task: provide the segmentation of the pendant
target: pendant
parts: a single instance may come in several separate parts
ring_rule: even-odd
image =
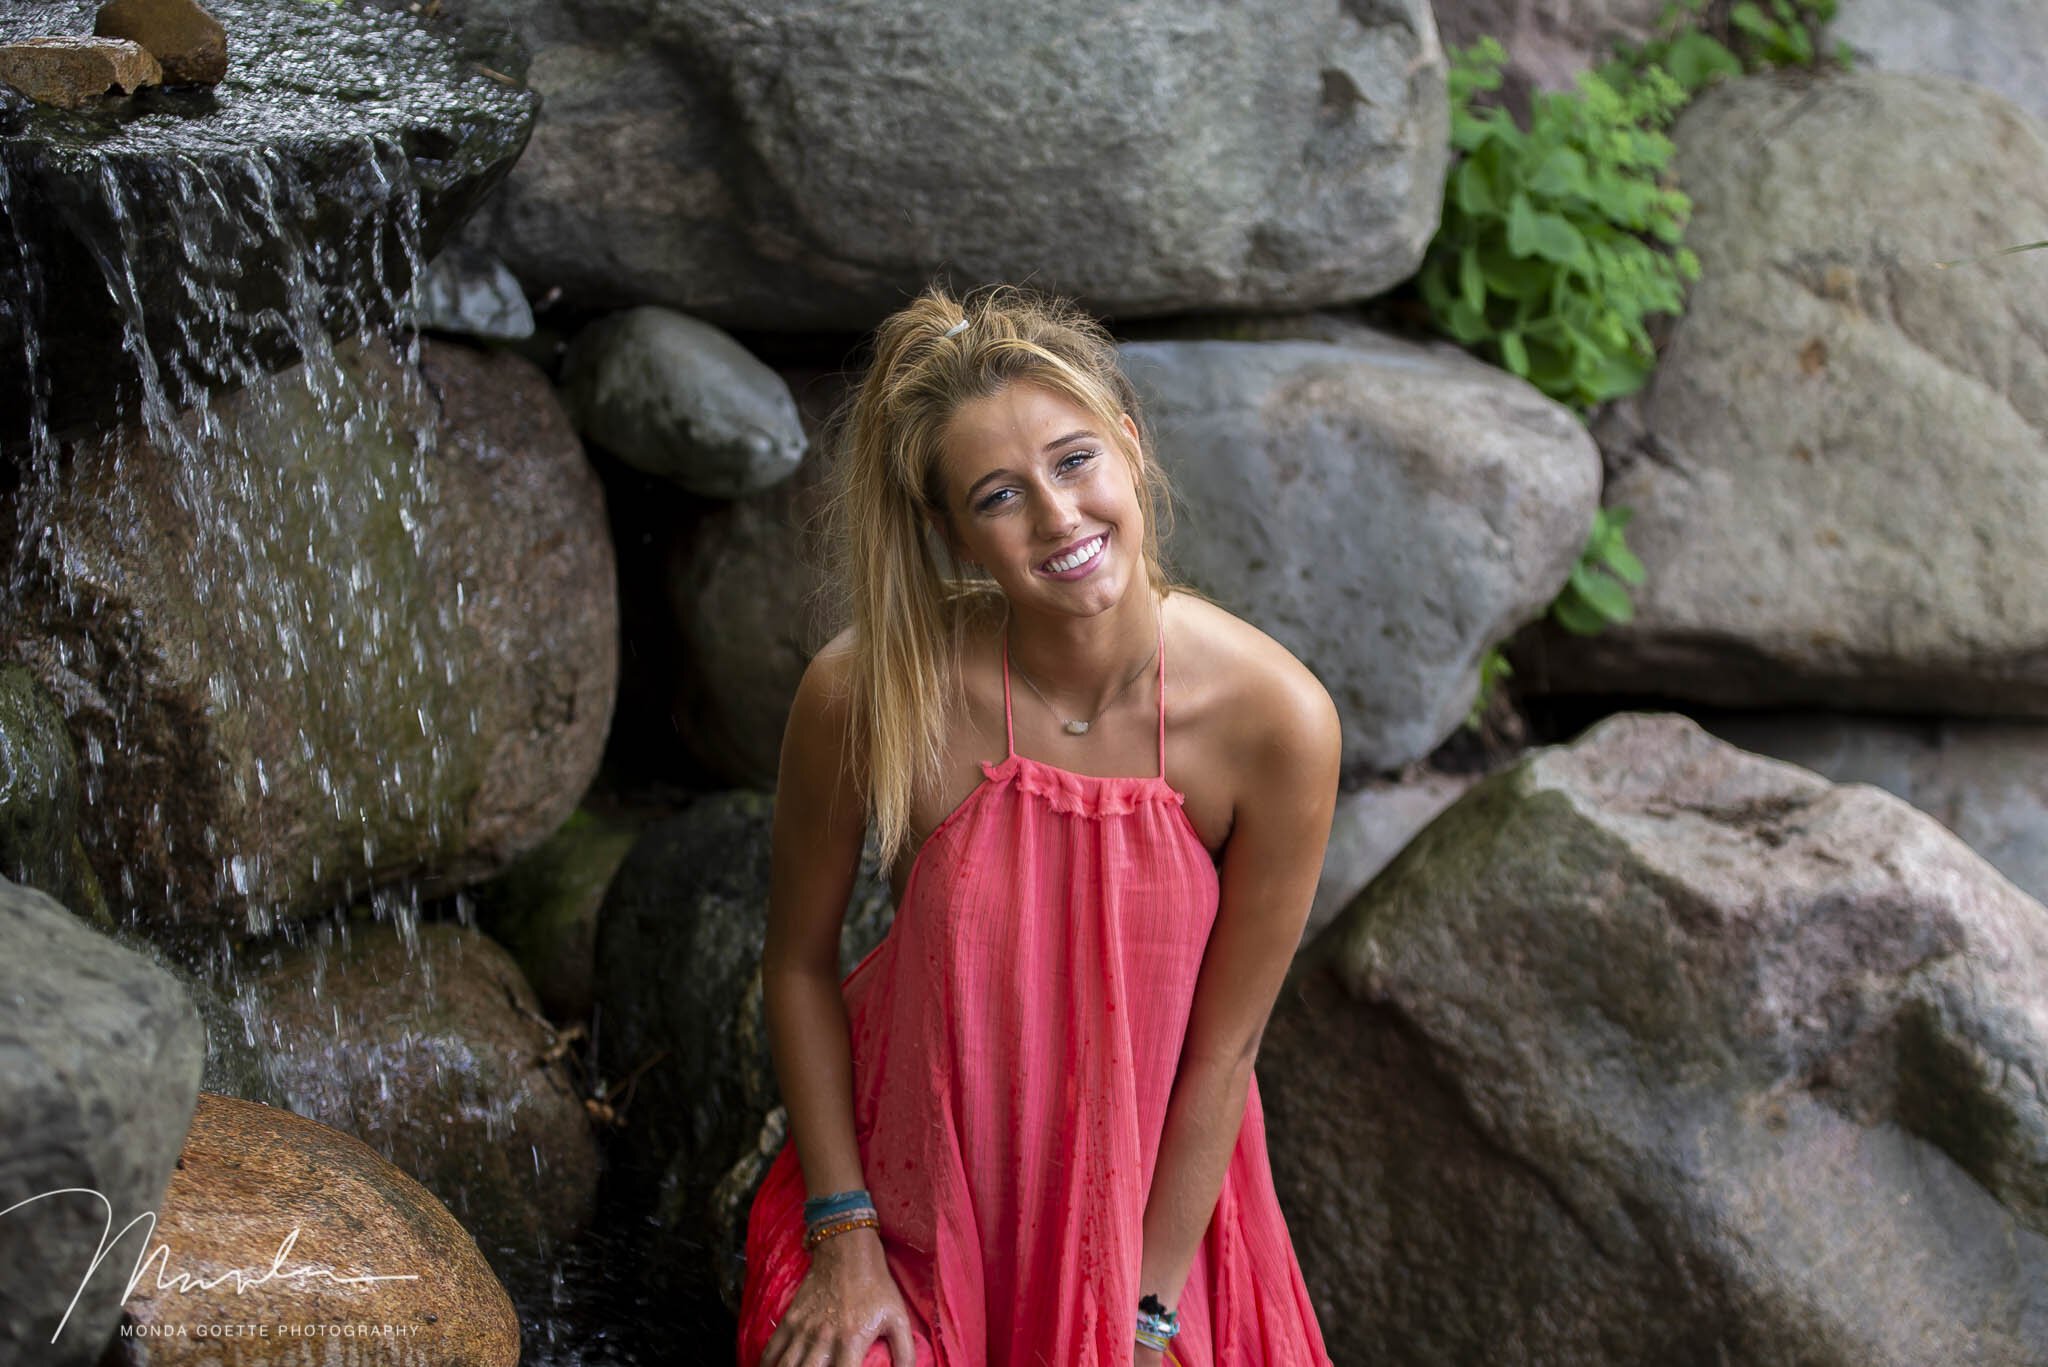
[[[1078,736],[1086,734],[1090,727],[1090,723],[1086,721],[1067,721],[1062,724],[1067,734]]]

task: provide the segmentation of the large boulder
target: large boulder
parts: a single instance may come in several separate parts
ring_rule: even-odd
[[[499,1274],[518,1285],[544,1284],[547,1264],[585,1228],[595,1199],[600,1156],[579,1091],[533,995],[507,951],[474,929],[441,923],[418,926],[410,937],[392,924],[354,925],[338,943],[322,941],[265,956],[255,983],[251,1015],[267,1083],[288,1109],[356,1136],[423,1184],[460,1218]]]
[[[102,1243],[131,1222],[158,1211],[198,1096],[204,1042],[199,1019],[183,986],[144,957],[94,931],[44,894],[0,878],[0,1167],[0,1361],[92,1367],[120,1318],[124,1286],[135,1261],[125,1240],[97,1274],[87,1278]]]
[[[2048,1359],[2048,1115],[2038,1080],[2048,1068],[2048,914],[1938,824],[1888,794],[1740,752],[1676,716],[1623,713],[1480,782],[1417,838],[1301,960],[1266,1032],[1260,1064],[1276,1178],[1307,1275],[1337,1360],[1907,1367],[1933,1362],[2020,1366]]]
[[[1302,939],[1305,946],[1346,908],[1421,830],[1461,796],[1474,780],[1471,775],[1426,771],[1390,780],[1373,780],[1338,797],[1322,868]]]
[[[1935,78],[1871,75],[1818,79],[1793,74],[1727,84],[1703,95],[1676,125],[1677,173],[1697,205],[1688,238],[1704,268],[1646,389],[1613,407],[1596,429],[1610,469],[1602,500],[1636,510],[1626,535],[1649,572],[1631,623],[1582,640],[1551,633],[1514,654],[1520,683],[1557,692],[1654,694],[1738,706],[1809,702],[1835,708],[2038,716],[2048,714],[2048,565],[2038,553],[2048,502],[2048,277],[2036,252],[1939,269],[1936,264],[2040,238],[2048,216],[2048,132],[2008,103],[1981,89]]]
[[[608,1152],[618,1167],[617,1193],[633,1210],[653,1213],[664,1252],[656,1261],[660,1285],[700,1304],[736,1289],[748,1204],[784,1133],[779,1091],[768,1049],[760,973],[769,886],[772,798],[734,791],[705,798],[675,817],[647,828],[612,883],[599,926],[597,993],[602,1022],[600,1068],[608,1078],[634,1077],[627,1120]],[[860,867],[841,933],[841,972],[848,972],[886,934],[893,912],[888,885],[869,846]]]
[[[2048,121],[2048,9],[2033,0],[1848,0],[1840,5],[1830,30],[1830,40],[1847,45],[1857,66],[1884,71],[1947,76],[1984,86],[2011,100],[2037,119]]]
[[[349,353],[338,368],[304,366],[184,421],[184,448],[167,454],[135,430],[79,447],[65,470],[0,510],[47,529],[29,539],[0,524],[0,547],[25,547],[26,559],[0,569],[21,585],[20,612],[0,620],[0,648],[25,661],[62,703],[83,760],[85,845],[121,907],[144,919],[242,928],[342,900],[373,884],[406,877],[445,887],[492,873],[541,841],[573,810],[602,753],[617,675],[616,589],[601,490],[543,375],[520,360],[429,343],[419,370],[376,348]]]
[[[420,1185],[349,1135],[285,1111],[234,1098],[202,1094],[151,1242],[163,1249],[161,1271],[145,1277],[129,1302],[111,1362],[127,1367],[267,1367],[280,1363],[348,1364],[352,1367],[515,1367],[520,1359],[520,1324],[512,1303],[463,1227]]]
[[[492,244],[533,287],[559,286],[587,306],[660,303],[729,327],[865,329],[945,267],[956,285],[1027,278],[1077,296],[1097,311],[1129,316],[1207,306],[1266,308],[1372,296],[1413,273],[1436,224],[1447,152],[1445,65],[1425,0],[1272,0],[1218,7],[1150,0],[1089,10],[882,0],[824,6],[735,4],[733,0],[447,0],[446,11],[520,39],[533,56],[525,75],[549,111],[488,218]]]
[[[1803,766],[1839,783],[1867,783],[1883,788],[1940,821],[2029,896],[2048,903],[2048,726],[2029,721],[1845,716],[1829,713],[1709,713],[1698,718],[1710,732],[1742,748]]]
[[[1446,346],[1425,347],[1353,327],[1342,343],[1275,341],[1148,342],[1125,345],[1124,360],[1154,426],[1158,450],[1182,506],[1166,550],[1175,568],[1201,589],[1287,646],[1325,681],[1342,717],[1347,770],[1392,770],[1427,754],[1463,722],[1476,690],[1478,662],[1491,645],[1541,612],[1560,589],[1583,549],[1599,499],[1599,455],[1576,416],[1515,377]]]
[[[531,129],[539,101],[530,93],[491,77],[415,14],[374,14],[357,5],[208,0],[234,40],[224,79],[212,88],[166,92],[101,118],[39,108],[0,124],[0,296],[0,354],[28,362],[0,367],[0,452],[38,446],[41,427],[77,434],[243,385],[327,342],[393,320],[422,263],[513,165]],[[0,43],[42,35],[90,35],[99,0],[10,0],[0,7]],[[208,73],[189,20],[145,23],[186,75]]]

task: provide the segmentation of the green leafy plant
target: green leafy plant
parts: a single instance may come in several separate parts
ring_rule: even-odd
[[[1624,530],[1633,510],[1626,507],[1600,508],[1587,542],[1565,586],[1550,606],[1550,617],[1566,630],[1579,635],[1597,634],[1611,624],[1632,621],[1633,611],[1628,589],[1642,585],[1646,576],[1640,560],[1626,547]]]
[[[1686,282],[1698,277],[1698,259],[1679,244],[1691,205],[1683,193],[1661,181],[1674,149],[1660,129],[1686,100],[1682,88],[1655,67],[1625,89],[1583,73],[1576,92],[1536,95],[1525,132],[1504,109],[1476,107],[1475,96],[1498,88],[1505,51],[1490,37],[1455,55],[1450,81],[1453,144],[1462,156],[1447,179],[1442,222],[1417,280],[1424,301],[1440,329],[1561,401],[1584,407],[1631,392],[1645,381],[1655,357],[1643,320],[1647,314],[1680,310]]]

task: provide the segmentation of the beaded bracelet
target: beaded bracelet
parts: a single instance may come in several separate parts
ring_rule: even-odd
[[[804,1239],[804,1246],[807,1252],[813,1250],[826,1239],[861,1228],[879,1228],[879,1219],[873,1210],[862,1213],[857,1213],[837,1220],[819,1224],[808,1229]]]
[[[1165,1307],[1156,1294],[1148,1293],[1141,1299],[1136,1322],[1136,1340],[1148,1347],[1165,1351],[1171,1339],[1177,1336],[1180,1331],[1178,1312]]]

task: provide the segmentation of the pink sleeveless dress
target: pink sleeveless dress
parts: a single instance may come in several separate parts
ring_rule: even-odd
[[[1133,1362],[1144,1212],[1197,978],[1219,902],[1218,870],[1165,777],[1164,634],[1159,651],[1159,774],[1103,778],[1070,772],[1016,753],[1005,636],[1003,658],[1007,754],[918,849],[890,933],[842,982],[851,1033],[856,1137],[888,1264],[912,1315],[917,1367],[1105,1367]],[[1172,1352],[1185,1367],[1326,1367],[1329,1360],[1273,1188],[1255,1080],[1212,1218],[1177,1305],[1183,1326]],[[750,1211],[738,1346],[740,1367],[754,1367],[810,1264],[802,1245],[805,1184],[792,1142],[772,1163]],[[876,1342],[862,1367],[891,1367],[887,1341]]]

